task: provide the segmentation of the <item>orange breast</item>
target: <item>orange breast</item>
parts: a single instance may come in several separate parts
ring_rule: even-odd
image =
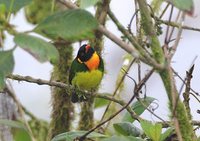
[[[85,63],[89,70],[94,70],[98,68],[100,61],[100,59],[97,53],[95,52],[90,59],[86,62]]]

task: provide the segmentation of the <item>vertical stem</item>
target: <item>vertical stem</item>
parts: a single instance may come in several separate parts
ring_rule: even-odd
[[[185,92],[183,94],[183,98],[184,98],[183,102],[186,108],[187,113],[190,120],[192,119],[192,116],[190,110],[191,112],[189,102],[190,98],[190,96],[189,98],[190,94],[191,86],[190,88],[191,84],[190,85],[191,81],[191,80],[193,76],[192,75],[194,68],[194,64],[190,69],[190,70],[186,72],[186,76],[187,74],[186,79]]]
[[[195,140],[192,126],[190,123],[186,110],[184,105],[179,98],[177,90],[175,84],[174,78],[172,72],[170,65],[167,69],[159,73],[164,84],[166,91],[168,95],[169,101],[169,108],[171,112],[171,116],[179,141],[183,140],[186,141],[193,141]]]
[[[51,139],[56,135],[61,133],[66,132],[70,130],[71,123],[73,118],[74,109],[73,104],[72,104],[67,90],[58,88],[56,87],[52,87],[52,109],[50,127],[49,134],[48,138]],[[65,43],[55,43],[56,46],[59,52],[60,58],[59,62],[58,63],[54,65],[54,69],[52,73],[52,80],[59,81],[64,83],[68,83],[69,69],[71,64],[72,54],[72,48],[71,44]]]

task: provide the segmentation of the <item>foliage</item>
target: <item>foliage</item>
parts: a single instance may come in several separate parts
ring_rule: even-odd
[[[54,63],[57,63],[59,58],[58,52],[54,46],[50,43],[49,43],[44,40],[40,38],[25,34],[21,33],[22,34],[17,34],[14,39],[15,43],[26,51],[28,52],[35,58],[42,63],[43,62],[50,61]]]
[[[69,10],[56,13],[46,18],[45,20],[38,24],[34,30],[36,32],[40,34],[55,40],[58,39],[64,39],[72,42],[74,41],[86,39],[94,37],[93,34],[93,30],[97,28],[97,23],[93,16],[88,12],[84,10],[79,10],[74,9],[76,10]]]
[[[16,12],[25,6],[29,4],[32,0],[0,0],[0,4],[6,5],[4,6],[7,8],[5,8],[7,12]]]
[[[7,75],[13,71],[14,65],[13,50],[8,50],[10,51],[0,51],[0,67],[1,65],[0,70],[0,90],[4,88],[5,85],[4,80],[4,79],[6,76]]]
[[[170,128],[163,133],[162,132],[162,125],[158,123],[156,123],[154,124],[148,121],[141,121],[141,123],[140,123],[142,128],[144,132],[148,137],[154,141],[165,141],[166,138],[172,134],[173,130],[174,129]]]
[[[72,141],[78,137],[79,137],[87,132],[88,131],[72,131],[64,133],[58,135],[54,137],[51,141],[62,141],[60,140]],[[87,137],[90,138],[100,138],[105,137],[107,136],[99,133],[94,132],[92,133]]]

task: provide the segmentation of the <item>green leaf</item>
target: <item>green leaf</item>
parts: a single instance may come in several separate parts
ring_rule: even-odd
[[[62,141],[60,140],[72,141],[76,138],[81,136],[85,134],[87,131],[72,131],[64,133],[58,135],[54,137],[51,141]],[[108,136],[99,133],[93,132],[86,137],[88,138],[99,138],[106,137]]]
[[[6,11],[9,12],[10,12],[11,9],[11,12],[16,12],[23,7],[29,4],[32,0],[0,0],[0,4],[4,4],[6,8]]]
[[[90,13],[85,10],[79,9],[74,9],[72,10],[68,10],[56,13],[48,17],[37,26],[34,30],[36,32],[49,38],[54,39],[64,39],[72,42],[85,39],[92,38],[94,37],[94,33],[92,32],[97,28],[97,24],[98,25],[96,20]]]
[[[146,106],[147,107],[156,99],[152,97],[147,97],[139,100],[142,102],[137,101],[132,104],[131,107],[134,112],[138,115],[140,115],[146,110]],[[124,117],[123,117],[122,121],[134,122],[135,120],[131,117],[130,113],[126,112]]]
[[[44,40],[40,38],[25,34],[21,33],[23,34],[17,34],[14,39],[15,43],[23,49],[28,52],[35,58],[39,61],[41,62],[50,61],[54,63],[56,63],[58,61],[59,57],[58,51],[57,50],[52,44],[47,42]]]
[[[160,141],[161,137],[162,128],[162,124],[157,124],[159,123],[153,124],[151,122],[142,120],[143,121],[140,121],[141,126],[145,134],[154,141]]]
[[[5,14],[6,10],[6,8],[5,4],[0,4],[0,12],[1,14]]]
[[[5,84],[4,79],[6,76],[7,75],[10,73],[12,73],[14,66],[13,50],[8,50],[10,51],[0,51],[0,90],[2,90],[3,89]]]
[[[114,129],[119,133],[125,136],[133,136],[137,137],[141,135],[142,135],[142,131],[131,123],[129,122],[120,122],[122,123],[117,123],[113,124]]]
[[[131,136],[111,136],[113,137],[109,137],[101,140],[102,141],[146,141],[140,138],[138,138]]]
[[[31,139],[29,135],[25,130],[17,129],[18,130],[14,129],[16,130],[11,130],[13,131],[13,135],[14,141],[31,141]]]
[[[95,5],[99,0],[80,0],[80,7],[83,8],[87,8],[87,7]]]
[[[108,105],[109,101],[105,99],[101,98],[96,98],[95,101],[94,108],[100,108],[105,106]]]
[[[167,129],[162,135],[161,133],[161,137],[160,141],[165,141],[167,137],[168,137],[173,133],[174,129],[172,128]]]
[[[5,125],[11,127],[13,130],[14,137],[15,141],[22,141],[23,139],[27,141],[31,141],[31,138],[30,138],[28,130],[24,124],[18,121],[16,121],[5,119],[0,119],[0,125]]]
[[[0,93],[2,89],[3,91],[4,86],[5,88],[4,75],[0,73]]]
[[[192,15],[194,11],[194,5],[193,0],[166,0],[169,2],[173,5],[179,9],[184,11],[188,13],[190,15]]]
[[[9,126],[9,127],[22,129],[28,132],[28,131],[24,124],[18,121],[9,120],[5,119],[0,119],[0,124],[3,125]]]
[[[105,106],[108,105],[109,101],[105,99],[101,98],[97,98],[99,97],[95,98],[94,104],[94,108],[100,108]],[[106,93],[102,93],[102,95],[112,96],[110,95],[112,94]]]

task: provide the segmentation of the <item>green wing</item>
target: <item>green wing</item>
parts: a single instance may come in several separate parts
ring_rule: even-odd
[[[69,83],[72,84],[72,80],[77,72],[81,72],[88,71],[88,70],[87,66],[83,63],[79,63],[77,59],[78,58],[75,58],[72,63],[71,66],[69,76]]]
[[[103,60],[99,55],[100,59],[100,64],[98,68],[101,72],[103,72],[104,75],[104,64]]]

